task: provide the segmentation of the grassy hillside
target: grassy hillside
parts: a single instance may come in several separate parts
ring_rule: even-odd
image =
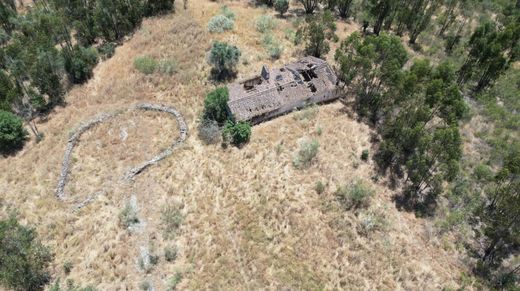
[[[67,104],[54,110],[48,117],[37,124],[45,139],[38,143],[31,142],[15,155],[0,159],[0,218],[16,211],[22,221],[35,226],[41,239],[55,254],[51,272],[53,279],[72,280],[80,286],[92,285],[101,290],[138,290],[147,281],[158,291],[175,285],[180,289],[219,289],[248,290],[257,289],[434,290],[464,287],[470,290],[477,287],[467,263],[468,259],[456,233],[440,232],[436,219],[415,217],[413,213],[397,210],[392,197],[401,190],[391,188],[385,177],[377,176],[372,160],[362,161],[363,149],[373,153],[371,140],[376,133],[368,125],[355,120],[353,112],[338,102],[295,112],[254,127],[251,141],[242,148],[204,145],[196,136],[204,95],[216,86],[209,78],[210,68],[206,61],[206,54],[213,40],[224,40],[239,47],[242,53],[237,79],[257,74],[263,64],[273,67],[298,59],[302,51],[288,39],[295,30],[294,22],[299,11],[290,10],[287,17],[281,18],[273,11],[250,5],[245,1],[232,1],[224,3],[236,14],[235,29],[221,34],[209,34],[206,27],[210,18],[219,13],[223,3],[208,1],[189,1],[187,11],[177,2],[177,12],[145,20],[134,35],[117,48],[113,57],[96,65],[93,78],[83,85],[73,87],[65,98]],[[121,180],[125,171],[165,148],[178,134],[174,120],[161,113],[129,112],[95,128],[82,136],[73,156],[70,180],[65,189],[71,201],[59,202],[54,193],[69,132],[96,114],[120,110],[142,101],[166,104],[177,108],[184,116],[190,129],[190,138],[166,159],[137,176],[133,183]],[[368,209],[346,210],[337,197],[337,189],[360,181],[375,192]],[[262,42],[263,35],[255,29],[255,19],[264,14],[273,15],[277,24],[272,34],[280,40],[284,49],[280,59],[274,61],[267,55]],[[172,75],[157,73],[145,75],[134,68],[134,58],[147,55],[157,60],[175,60],[177,72]],[[309,169],[297,170],[292,163],[301,141],[316,140],[319,144],[317,159]],[[130,230],[121,225],[122,210],[133,204],[138,222]],[[358,23],[338,20],[337,35],[342,39],[361,28]],[[77,212],[73,211],[74,204],[99,191],[103,192],[93,203]],[[483,97],[484,110],[495,120],[501,111]],[[511,122],[499,126],[516,128],[516,112],[510,112]],[[143,262],[143,252],[159,257],[157,262]],[[176,260],[165,259],[165,252],[177,250]],[[332,43],[327,59],[331,63],[337,43]],[[323,191],[316,191],[319,181],[325,185]],[[65,271],[64,265],[71,266],[70,273]]]

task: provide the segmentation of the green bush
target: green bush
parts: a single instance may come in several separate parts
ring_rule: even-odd
[[[18,117],[11,113],[6,111],[0,110],[0,154],[6,154],[18,149],[22,147],[26,138],[28,134],[26,130],[24,129],[22,120]]]
[[[298,169],[304,169],[309,167],[312,163],[312,162],[315,158],[318,152],[319,147],[319,143],[315,140],[313,140],[309,142],[305,141],[300,144],[300,147],[298,151],[293,160],[293,165]]]
[[[240,121],[235,123],[228,121],[224,128],[222,133],[224,142],[230,142],[234,145],[238,146],[242,144],[246,143],[250,140],[251,132],[251,126],[249,122]]]
[[[157,61],[153,58],[149,56],[139,56],[134,59],[134,68],[138,70],[140,72],[146,74],[151,74],[155,72],[157,67]]]
[[[71,271],[73,267],[72,263],[70,261],[66,261],[63,265],[63,270],[66,275],[70,274]]]
[[[235,46],[230,45],[224,42],[215,41],[212,46],[209,56],[208,61],[213,67],[212,72],[213,78],[220,80],[228,78],[233,76],[237,64],[238,64],[241,54],[240,50]]]
[[[315,190],[317,194],[321,194],[325,191],[325,187],[326,187],[324,183],[320,181],[319,181],[317,182],[316,182],[315,186]]]
[[[164,252],[165,260],[168,262],[174,262],[177,257],[177,249],[174,247],[165,247]]]
[[[493,180],[493,177],[494,175],[490,167],[486,165],[482,164],[479,164],[475,167],[474,171],[474,175],[477,179],[478,181],[483,182],[489,182]]]
[[[283,48],[280,43],[278,39],[275,38],[272,34],[268,33],[269,34],[265,34],[262,41],[263,41],[263,45],[271,59],[279,59],[283,51]]]
[[[139,289],[145,291],[151,290],[150,289],[151,287],[151,283],[148,281],[144,281],[139,284]]]
[[[287,0],[275,0],[274,5],[275,10],[278,12],[283,16],[284,13],[287,12],[287,11],[289,7],[289,1]]]
[[[276,26],[277,25],[275,20],[272,16],[268,15],[263,15],[258,17],[255,21],[255,27],[258,31],[262,33],[267,32],[273,30]]]
[[[21,290],[40,290],[51,278],[47,269],[52,259],[52,256],[48,248],[43,245],[37,238],[37,233],[32,229],[19,224],[16,217],[12,216],[4,220],[0,220],[0,284],[8,289]]]
[[[127,203],[120,213],[119,216],[120,225],[124,227],[124,228],[128,228],[134,224],[139,223],[139,220],[137,216],[137,213],[133,206],[129,203]]]
[[[166,205],[161,211],[161,219],[164,237],[167,239],[175,237],[176,234],[183,220],[183,216],[179,209],[172,205]]]
[[[98,61],[98,54],[95,48],[89,47],[87,48],[77,45],[76,44],[70,52],[65,54],[65,68],[72,82],[75,83],[80,84],[85,82],[92,77],[93,69]]]
[[[225,31],[232,30],[234,27],[234,21],[223,15],[217,15],[213,17],[212,17],[208,23],[208,31],[212,33],[221,33]]]
[[[225,5],[220,9],[221,15],[222,15],[226,17],[231,20],[235,20],[235,16],[234,12],[230,9],[229,8],[229,7]]]
[[[208,93],[205,98],[204,102],[204,106],[203,119],[211,120],[215,121],[220,124],[222,124],[228,119],[227,108],[227,102],[229,99],[229,92],[227,87],[220,87]]]
[[[115,52],[116,44],[112,42],[106,42],[99,46],[98,51],[101,56],[103,59],[107,59],[111,58],[114,54]]]
[[[366,208],[369,206],[370,200],[374,193],[372,189],[359,180],[347,186],[339,187],[335,193],[337,198],[342,205],[348,210],[353,209]]]
[[[167,285],[167,289],[165,290],[170,291],[175,290],[178,284],[182,281],[183,277],[182,273],[181,273],[177,271],[173,277],[169,279]]]
[[[367,161],[369,157],[369,151],[366,149],[362,151],[361,158],[363,161]]]
[[[158,67],[158,71],[162,74],[170,75],[170,76],[176,73],[178,68],[178,66],[176,60],[172,58],[167,58],[165,59],[161,59],[159,62]]]

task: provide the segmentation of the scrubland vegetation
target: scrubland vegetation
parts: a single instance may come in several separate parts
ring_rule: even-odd
[[[39,1],[21,6],[10,0],[0,3],[0,203],[0,286],[17,290],[107,290],[119,288],[149,290],[200,289],[299,289],[516,290],[520,274],[520,142],[519,138],[520,82],[520,1],[416,0],[412,1],[352,0],[260,0],[253,3],[230,1],[186,1],[182,4],[164,0],[96,1]],[[257,74],[263,64],[277,66],[308,54],[325,59],[335,68],[343,94],[340,102],[309,107],[256,126],[232,119],[225,107],[229,97],[226,83]],[[116,178],[142,159],[141,149],[159,150],[165,147],[165,139],[172,139],[173,127],[158,115],[130,116],[99,126],[81,138],[67,192],[78,202],[89,193],[101,192],[95,202],[77,212],[53,196],[68,132],[87,118],[107,109],[118,110],[131,103],[150,100],[175,106],[186,115],[191,136],[173,155],[137,177],[133,184],[121,184]]]

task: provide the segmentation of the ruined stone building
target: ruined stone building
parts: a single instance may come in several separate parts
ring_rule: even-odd
[[[237,121],[250,121],[254,123],[258,123],[309,104],[329,101],[338,98],[339,92],[336,87],[338,80],[334,72],[327,62],[318,58],[308,56],[279,68],[269,70],[266,66],[262,67],[261,74],[252,78],[229,85],[229,94],[228,109]]]

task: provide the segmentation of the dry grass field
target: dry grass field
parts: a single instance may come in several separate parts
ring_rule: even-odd
[[[371,129],[353,118],[341,103],[334,103],[290,114],[254,127],[251,142],[242,148],[222,148],[218,145],[205,146],[195,135],[205,93],[216,86],[208,79],[210,69],[204,58],[213,40],[220,39],[236,45],[243,51],[243,60],[238,68],[239,79],[257,73],[262,65],[276,66],[297,58],[300,52],[284,36],[284,30],[292,28],[293,13],[280,20],[274,32],[286,48],[280,60],[270,61],[261,44],[261,34],[254,29],[254,19],[264,13],[276,14],[242,1],[225,2],[236,14],[235,30],[219,34],[208,34],[206,27],[208,20],[217,13],[223,3],[192,0],[185,12],[179,2],[175,14],[145,20],[141,28],[117,50],[114,56],[96,67],[93,78],[87,84],[73,88],[66,97],[67,105],[58,109],[37,125],[46,137],[39,143],[30,142],[16,156],[0,159],[0,216],[15,210],[23,222],[34,224],[42,240],[56,252],[52,272],[54,278],[71,279],[78,284],[95,286],[100,290],[137,290],[141,282],[148,281],[158,290],[165,290],[176,273],[182,276],[177,289],[246,290],[266,289],[315,290],[435,290],[460,287],[460,275],[465,272],[463,251],[459,251],[453,238],[435,235],[432,222],[397,210],[392,200],[394,192],[385,185],[384,178],[375,183],[372,163],[360,160],[361,151],[370,148]],[[184,116],[190,129],[190,138],[166,159],[137,176],[133,183],[120,181],[124,172],[165,148],[178,134],[174,120],[162,113],[128,112],[84,134],[73,154],[72,171],[66,189],[72,200],[80,201],[95,191],[105,191],[93,203],[77,212],[72,211],[72,203],[58,201],[54,193],[69,132],[85,120],[97,114],[121,109],[142,101],[161,103],[177,108]],[[338,187],[359,180],[363,181],[376,191],[369,209],[356,212],[344,210],[333,195]],[[178,72],[172,76],[160,74],[144,75],[133,69],[133,58],[148,54],[158,59],[173,58],[178,62]],[[320,145],[316,161],[308,170],[298,170],[293,167],[292,160],[301,140],[316,139]],[[132,196],[136,201],[139,224],[132,232],[121,227],[118,216]],[[182,221],[175,236],[164,237],[162,216],[165,209],[179,210]],[[158,263],[144,272],[139,266],[140,253],[143,249],[160,256]],[[354,24],[338,23],[338,32],[341,39],[358,28]],[[163,255],[165,247],[177,247],[178,254],[175,262],[167,262]],[[327,186],[320,195],[314,189],[319,180]],[[67,276],[62,268],[65,261],[72,264],[72,271]]]

